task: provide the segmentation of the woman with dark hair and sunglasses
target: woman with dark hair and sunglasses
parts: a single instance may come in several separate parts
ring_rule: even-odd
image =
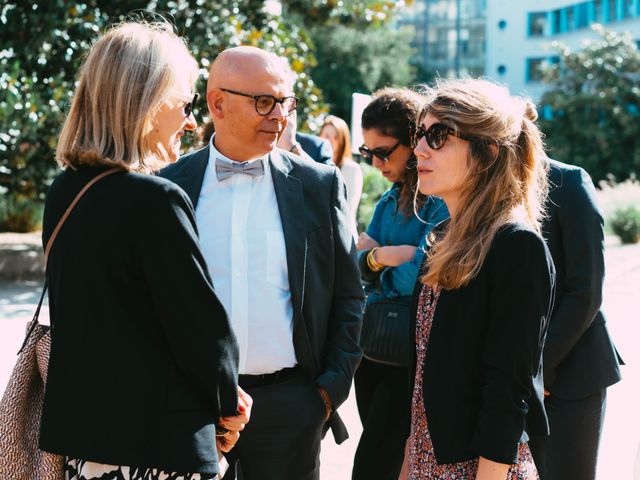
[[[447,209],[441,200],[419,194],[416,190],[417,184],[416,160],[411,147],[411,138],[418,114],[426,99],[410,89],[387,88],[374,92],[372,100],[362,113],[362,124],[364,143],[360,148],[360,154],[394,184],[384,193],[378,203],[366,232],[361,234],[357,244],[362,275],[367,295],[367,300],[363,324],[363,342],[364,357],[355,375],[356,398],[363,431],[355,456],[352,478],[356,480],[364,479],[397,480],[402,462],[405,436],[402,429],[409,418],[409,409],[405,398],[408,387],[408,366],[410,339],[406,338],[410,333],[409,301],[424,254],[427,235],[435,225],[448,217]],[[398,308],[396,322],[404,327],[405,335],[396,336],[391,332],[372,332],[375,318],[390,301]],[[387,354],[370,348],[369,342],[388,346]]]
[[[416,320],[410,429],[401,479],[420,480],[450,479],[465,480],[533,480],[539,477],[528,446],[529,434],[547,434],[548,427],[543,400],[542,351],[553,297],[554,271],[551,256],[540,233],[546,195],[546,158],[533,104],[521,98],[511,96],[506,88],[482,79],[440,81],[429,94],[429,100],[421,113],[414,141],[420,193],[443,197],[452,219],[436,228],[422,274],[413,293]]]

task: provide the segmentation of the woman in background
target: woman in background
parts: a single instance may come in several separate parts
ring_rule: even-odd
[[[361,234],[357,243],[361,270],[367,296],[363,327],[363,338],[372,322],[367,322],[384,301],[393,301],[404,305],[404,312],[395,320],[404,324],[407,338],[410,333],[409,301],[424,255],[427,235],[435,225],[449,216],[442,200],[417,194],[417,179],[416,160],[411,147],[412,133],[425,98],[410,89],[387,88],[375,92],[371,101],[362,113],[362,125],[365,144],[359,148],[362,157],[380,171],[394,185],[379,199],[366,233]],[[353,479],[397,480],[402,462],[405,437],[405,425],[409,420],[409,407],[405,399],[408,388],[408,364],[410,339],[403,338],[390,347],[407,351],[406,360],[366,353],[355,374],[356,399],[363,429],[354,460]],[[389,344],[394,343],[389,336],[374,334],[371,340]]]
[[[554,282],[553,261],[539,232],[546,192],[546,159],[539,130],[535,123],[535,107],[528,101],[510,96],[506,88],[484,80],[453,80],[438,82],[420,116],[415,141],[420,193],[443,197],[452,219],[436,229],[424,271],[415,288],[416,322],[415,362],[410,433],[401,478],[413,480],[451,479],[464,480],[531,480],[539,478],[527,443],[529,434],[543,434],[548,430],[543,400],[542,351],[551,305]]]
[[[79,201],[58,233],[47,260],[52,343],[41,426],[40,449],[64,456],[66,480],[174,478],[196,480],[214,478],[219,471],[216,445],[225,452],[237,441],[237,431],[216,433],[216,424],[239,430],[249,417],[248,408],[238,415],[237,363],[238,347],[225,312],[215,294],[198,242],[194,213],[187,195],[170,181],[146,174],[178,159],[183,133],[197,128],[193,112],[198,67],[182,39],[174,34],[169,23],[127,23],[112,28],[93,45],[81,69],[77,89],[59,139],[55,158],[64,170],[54,181],[47,195],[43,223],[43,241],[46,246],[63,214],[81,189],[97,176],[113,168],[121,170],[98,181]]]
[[[341,171],[347,187],[347,201],[351,215],[350,221],[354,235],[357,239],[357,212],[362,192],[363,184],[363,176],[362,171],[358,163],[353,160],[351,150],[350,132],[348,126],[344,120],[336,116],[330,115],[325,120],[320,131],[320,137],[328,140],[331,144],[333,152],[333,162]]]

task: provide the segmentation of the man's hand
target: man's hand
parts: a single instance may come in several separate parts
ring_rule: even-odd
[[[234,447],[238,440],[240,436],[239,432],[230,430],[222,436],[216,436],[216,446],[219,453],[226,453],[230,451]]]
[[[359,236],[357,242],[356,247],[358,251],[369,250],[375,247],[380,247],[379,243],[372,238],[363,231]]]
[[[333,407],[332,402],[327,391],[321,386],[317,386],[318,391],[325,405],[326,413],[324,421],[326,422],[330,417],[333,411]]]
[[[278,147],[284,150],[289,151],[297,144],[296,138],[295,138],[297,126],[297,115],[295,111],[286,118],[286,124],[285,128],[280,137],[277,143]]]
[[[224,435],[217,436],[216,441],[217,448],[222,452],[226,452],[230,451],[238,440],[240,435],[239,432],[243,430],[245,426],[249,421],[253,402],[252,398],[238,386],[238,412],[236,416],[221,417],[218,422],[218,426],[228,430]]]

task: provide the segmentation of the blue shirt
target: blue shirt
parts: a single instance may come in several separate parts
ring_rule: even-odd
[[[398,202],[401,184],[397,183],[384,193],[376,205],[374,213],[366,233],[382,246],[397,245],[412,245],[418,247],[412,260],[396,267],[387,267],[383,269],[376,282],[365,284],[365,290],[367,294],[367,305],[381,300],[411,295],[414,288],[418,272],[423,260],[427,248],[426,239],[433,227],[449,217],[448,209],[443,201],[436,197],[428,196],[424,205],[418,213],[420,220],[413,213],[408,217],[399,209]],[[360,256],[369,252],[361,251]]]

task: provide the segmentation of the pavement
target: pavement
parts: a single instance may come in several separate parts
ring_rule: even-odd
[[[608,241],[605,256],[607,271],[605,283],[603,309],[606,315],[610,332],[626,364],[623,368],[623,380],[608,390],[607,410],[601,446],[597,480],[640,480],[640,349],[637,344],[640,337],[640,245],[619,246],[615,241]],[[22,341],[26,325],[32,316],[38,301],[42,285],[37,281],[0,283],[0,391],[3,391],[16,358],[16,353]],[[340,446],[336,445],[330,432],[322,443],[321,464],[321,480],[349,480],[352,461],[361,431],[353,391],[339,411],[350,433],[350,438]],[[48,322],[48,310],[45,302],[40,321]]]

